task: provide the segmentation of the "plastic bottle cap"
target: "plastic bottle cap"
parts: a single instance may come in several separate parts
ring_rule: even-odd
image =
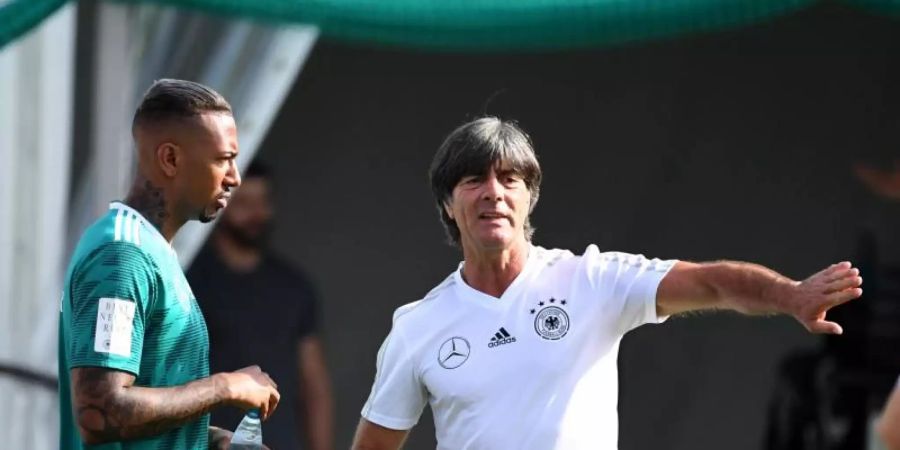
[[[257,409],[252,409],[248,411],[246,415],[254,419],[259,419],[260,417],[260,411]]]

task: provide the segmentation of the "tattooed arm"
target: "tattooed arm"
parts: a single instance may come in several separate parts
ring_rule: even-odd
[[[96,444],[135,439],[157,435],[195,420],[218,406],[230,405],[245,409],[258,408],[264,420],[274,411],[280,398],[275,383],[255,365],[235,372],[221,373],[180,386],[160,388],[134,386],[135,376],[128,373],[104,368],[90,367],[75,368],[71,370],[73,403],[81,436],[86,444]]]

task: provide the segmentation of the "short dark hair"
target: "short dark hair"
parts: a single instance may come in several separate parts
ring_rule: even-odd
[[[175,119],[183,119],[195,117],[205,113],[220,113],[233,114],[231,106],[222,95],[208,87],[196,82],[174,79],[161,79],[154,82],[145,93],[140,104],[135,112],[132,125],[132,130],[141,125],[155,123]]]
[[[454,220],[450,218],[443,206],[451,198],[454,188],[463,177],[484,175],[499,164],[521,176],[531,194],[529,214],[533,211],[539,197],[542,174],[530,137],[513,121],[506,121],[495,117],[488,116],[479,118],[464,124],[450,133],[436,152],[429,171],[430,183],[439,213],[450,243],[459,246],[460,232]],[[526,217],[525,228],[525,238],[530,241],[535,231]]]

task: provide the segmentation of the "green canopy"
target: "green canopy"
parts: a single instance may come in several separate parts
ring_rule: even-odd
[[[6,1],[0,0],[0,48],[28,31],[49,16],[65,3],[67,0],[18,0]]]
[[[871,11],[895,17],[900,17],[900,0],[845,0],[846,3],[854,4]]]
[[[317,24],[325,37],[351,42],[454,51],[518,51],[584,48],[742,26],[792,12],[814,4],[817,0],[117,0],[126,3],[152,3],[191,8],[216,13],[280,22]],[[0,47],[28,30],[63,4],[66,0],[0,0]],[[845,0],[845,2],[884,14],[900,15],[900,0]]]
[[[579,48],[673,35],[678,33],[728,28],[758,21],[802,8],[816,0],[247,0],[164,0],[156,3],[196,7],[202,10],[271,20],[313,23],[319,26],[324,36],[347,41],[419,48],[476,51],[507,50],[531,50]]]

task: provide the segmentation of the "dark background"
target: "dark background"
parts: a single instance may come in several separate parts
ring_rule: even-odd
[[[898,153],[900,107],[895,83],[900,73],[900,22],[828,4],[770,23],[736,31],[600,50],[543,54],[459,55],[355,47],[325,42],[316,47],[265,142],[259,158],[275,167],[278,213],[273,244],[277,251],[306,269],[318,285],[323,300],[322,327],[337,400],[337,448],[347,448],[374,375],[376,353],[396,307],[419,298],[454,269],[461,254],[447,246],[427,184],[426,169],[441,139],[460,123],[484,113],[517,120],[532,135],[546,176],[540,202],[533,216],[536,244],[580,251],[591,242],[605,249],[692,260],[739,259],[762,263],[798,279],[838,260],[852,258],[859,225],[881,208],[852,176],[851,165],[859,160],[882,164]],[[788,318],[746,318],[722,312],[675,318],[663,326],[645,326],[625,337],[620,354],[620,449],[760,449],[778,362],[789,353],[822,345]],[[431,415],[424,415],[406,448],[434,448]]]

